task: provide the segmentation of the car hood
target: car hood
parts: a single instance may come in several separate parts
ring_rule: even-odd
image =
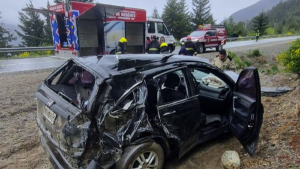
[[[237,82],[239,75],[238,73],[237,75],[237,73],[233,71],[225,70],[224,73],[229,76],[233,81],[234,79],[234,82]]]

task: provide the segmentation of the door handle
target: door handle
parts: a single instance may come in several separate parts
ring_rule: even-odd
[[[174,111],[168,112],[163,115],[164,116],[170,115],[176,113],[175,109]]]
[[[235,104],[236,100],[240,99],[236,96],[234,96],[233,99],[233,113],[235,113]]]

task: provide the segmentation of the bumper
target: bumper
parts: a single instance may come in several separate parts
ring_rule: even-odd
[[[46,138],[47,137],[41,136],[41,143],[44,149],[48,155],[49,159],[52,164],[54,168],[61,169],[75,169],[77,168],[73,168],[69,162],[68,164],[68,162],[63,155],[59,149],[52,145],[51,146],[51,142]],[[94,160],[92,160],[87,167],[87,169],[103,169],[102,167],[97,164]]]

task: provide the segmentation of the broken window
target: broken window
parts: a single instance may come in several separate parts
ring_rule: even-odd
[[[46,83],[48,87],[49,87],[59,95],[71,103],[80,108],[83,106],[84,102],[88,100],[89,99],[94,87],[95,82],[95,78],[93,74],[86,70],[84,68],[77,64],[72,61],[70,61],[67,65],[57,72],[48,78],[47,77]]]

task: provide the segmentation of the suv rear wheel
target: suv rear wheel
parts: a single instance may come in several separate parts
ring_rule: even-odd
[[[116,164],[116,169],[149,169],[147,168],[156,169],[162,169],[164,161],[164,154],[163,150],[160,145],[153,141],[149,142],[148,142],[137,145],[126,147],[121,158]]]
[[[216,48],[216,51],[218,51],[222,49],[221,43],[220,42]]]

